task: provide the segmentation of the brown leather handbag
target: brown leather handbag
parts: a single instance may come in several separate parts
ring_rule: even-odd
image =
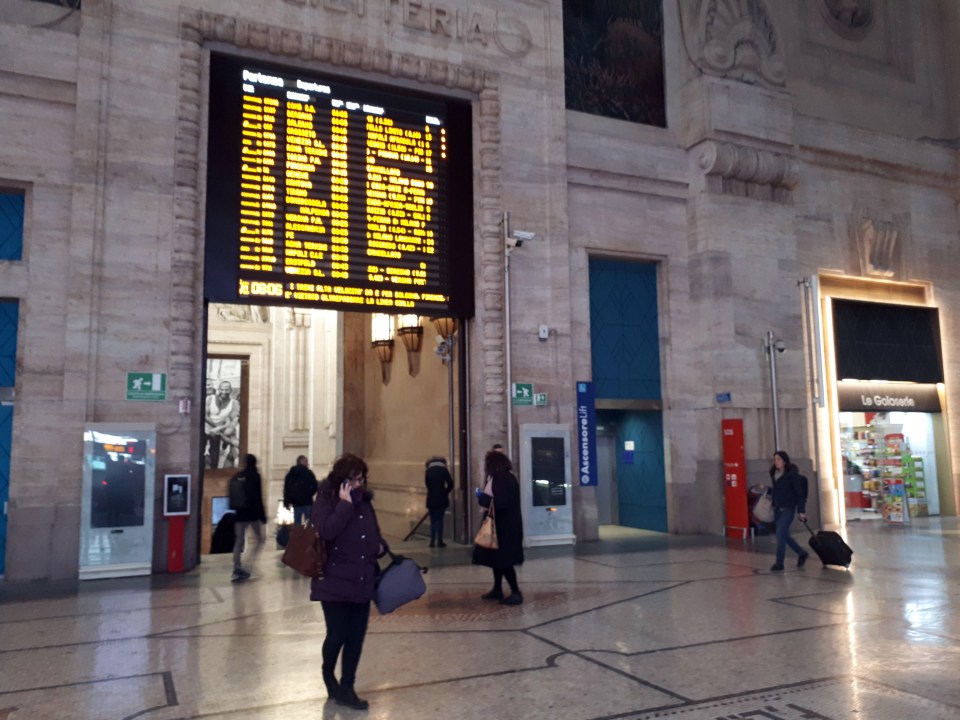
[[[475,537],[474,541],[477,546],[489,549],[499,549],[495,523],[493,505],[491,501],[490,508],[479,529]]]
[[[310,524],[304,525],[295,525],[290,532],[290,536],[281,560],[285,564],[304,576],[315,578],[322,578],[326,557],[326,542],[319,538],[315,528]]]

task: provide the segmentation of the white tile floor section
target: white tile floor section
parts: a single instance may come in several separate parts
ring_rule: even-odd
[[[229,583],[229,556],[214,556],[190,575],[53,585],[0,585],[0,720],[83,718],[110,720],[368,718],[399,720],[446,718],[489,720],[504,718],[733,720],[759,718],[778,720],[955,720],[960,717],[960,542],[956,518],[918,522],[909,528],[890,528],[878,523],[851,523],[847,537],[856,552],[851,572],[822,568],[812,559],[805,569],[770,575],[772,539],[763,536],[752,542],[608,531],[600,543],[532,550],[519,574],[526,604],[507,608],[478,599],[489,586],[488,570],[470,566],[468,548],[429,551],[418,541],[394,547],[430,565],[427,596],[387,617],[373,613],[356,688],[371,704],[366,714],[327,703],[318,668],[324,628],[320,607],[307,599],[307,582],[279,564],[277,552],[265,549],[253,563],[254,577],[246,583]]]

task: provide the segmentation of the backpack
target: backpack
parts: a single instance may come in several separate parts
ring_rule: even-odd
[[[248,496],[245,476],[241,473],[237,473],[230,479],[228,487],[229,503],[231,508],[235,510],[241,510],[246,508],[248,504]]]

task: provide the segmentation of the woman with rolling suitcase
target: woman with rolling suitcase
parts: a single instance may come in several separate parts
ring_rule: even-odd
[[[770,470],[774,511],[774,522],[777,542],[775,563],[769,568],[773,572],[784,571],[785,554],[787,545],[798,554],[797,567],[802,569],[809,555],[790,535],[790,527],[795,517],[802,522],[806,522],[805,507],[807,496],[807,486],[806,479],[800,475],[797,466],[790,462],[789,454],[779,449],[773,456],[773,464]]]

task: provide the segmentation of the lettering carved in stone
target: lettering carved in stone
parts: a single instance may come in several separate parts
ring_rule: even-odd
[[[695,0],[697,11],[696,39],[687,37],[688,46],[699,69],[707,74],[779,88],[785,85],[786,67],[778,34],[763,0]],[[690,47],[692,41],[696,47]]]

